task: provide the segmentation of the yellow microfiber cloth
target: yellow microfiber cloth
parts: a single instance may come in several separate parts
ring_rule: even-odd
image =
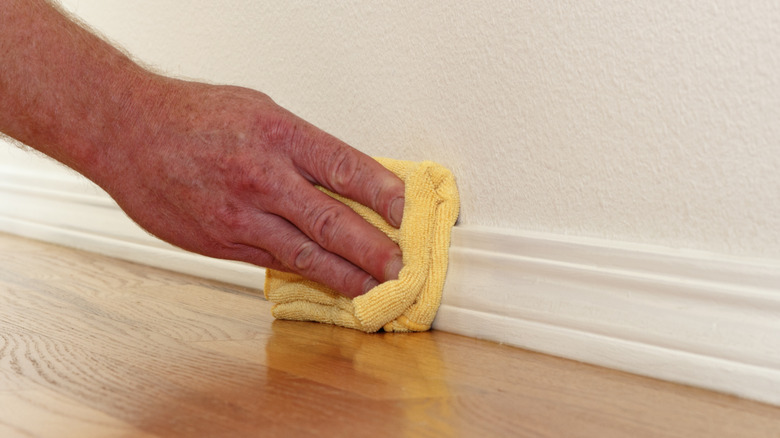
[[[440,304],[442,291],[446,274],[451,230],[458,216],[459,198],[454,176],[449,170],[433,162],[414,162],[377,158],[378,162],[400,177],[405,182],[405,204],[402,224],[399,229],[392,227],[379,214],[367,207],[321,188],[326,193],[347,205],[399,244],[403,257],[403,266],[398,280],[388,281],[353,299],[345,297],[325,286],[298,275],[267,269],[264,294],[269,301],[276,303],[272,310],[273,317],[280,319],[321,322],[352,328],[370,333],[383,329],[388,332],[425,331],[429,329]]]

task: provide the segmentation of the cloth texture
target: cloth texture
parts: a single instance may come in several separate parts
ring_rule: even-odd
[[[376,212],[367,207],[321,188],[324,192],[347,205],[401,246],[404,265],[397,280],[388,281],[353,299],[345,297],[323,285],[294,274],[267,269],[264,294],[267,299],[275,304],[272,309],[273,317],[280,319],[321,322],[355,329],[370,333],[383,329],[387,332],[402,332],[425,331],[430,328],[440,304],[448,263],[448,254],[451,232],[457,218],[459,209],[459,197],[453,174],[443,166],[430,161],[416,162],[377,158],[378,162],[400,177],[405,182],[405,202],[403,220],[399,229],[391,226]]]

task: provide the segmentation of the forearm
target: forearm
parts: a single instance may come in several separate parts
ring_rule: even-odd
[[[67,18],[57,9],[44,0],[0,0],[0,131],[58,160],[91,178],[97,178],[101,164],[108,160],[106,156],[118,140],[118,132],[132,136],[132,131],[118,129],[118,125],[126,125],[127,120],[137,119],[138,100],[144,98],[145,85],[152,77],[121,52]]]

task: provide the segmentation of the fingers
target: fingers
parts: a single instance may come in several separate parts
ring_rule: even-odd
[[[296,164],[310,180],[335,192],[358,202],[379,213],[387,222],[396,227],[400,226],[402,220],[404,204],[404,185],[401,179],[370,157],[352,148],[335,138],[313,127],[306,127],[310,132],[312,140],[295,146],[296,155],[294,159]]]
[[[262,139],[268,141],[270,154],[266,156],[264,165],[256,172],[235,172],[241,178],[250,177],[250,184],[240,184],[254,192],[254,205],[258,211],[270,213],[276,218],[273,227],[263,224],[254,228],[259,235],[247,237],[246,244],[264,249],[289,269],[315,281],[323,283],[348,296],[357,296],[379,283],[397,278],[403,264],[400,248],[382,232],[348,207],[316,189],[314,183],[371,208],[394,226],[401,226],[405,201],[403,181],[376,161],[317,128],[279,108],[278,114],[261,122]]]
[[[250,244],[244,245],[245,251],[239,256],[242,260],[279,270],[297,273],[312,280],[326,285],[346,296],[353,297],[363,294],[380,283],[372,275],[341,257],[325,249],[305,235],[295,226],[282,218],[277,216],[268,215],[264,217],[262,226],[252,228],[262,235],[246,236],[247,241],[257,242],[262,240],[264,249],[259,249]]]
[[[400,248],[383,233],[344,204],[328,196],[316,189],[303,178],[287,182],[290,189],[285,197],[277,200],[274,213],[287,212],[286,218],[310,239],[323,249],[347,260],[380,282],[396,279],[402,266],[402,258]]]

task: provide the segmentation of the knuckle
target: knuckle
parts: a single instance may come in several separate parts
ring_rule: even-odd
[[[285,114],[274,111],[274,112],[264,114],[261,118],[256,121],[256,125],[261,127],[260,134],[265,142],[271,147],[283,150],[289,148],[299,147],[302,139],[300,126],[295,118],[292,118]]]
[[[227,203],[215,208],[214,217],[211,222],[210,230],[221,234],[240,230],[247,226],[247,219],[236,206]]]
[[[252,158],[238,157],[234,157],[226,167],[225,173],[227,176],[226,181],[228,193],[237,196],[244,196],[248,193],[264,196],[272,195],[281,191],[284,187],[283,180],[280,176],[278,170],[271,163],[253,161]]]
[[[342,147],[334,154],[329,162],[328,174],[333,190],[339,193],[343,193],[348,188],[352,185],[358,173],[359,163],[359,157],[354,151],[346,147]]]
[[[344,213],[343,209],[346,208],[336,203],[329,203],[328,205],[313,211],[312,215],[311,238],[326,248],[331,246],[340,228]]]
[[[279,194],[284,191],[284,186],[278,178],[270,177],[258,177],[254,175],[244,175],[236,186],[242,195],[248,194],[253,197],[268,198]]]
[[[317,244],[312,241],[307,241],[294,248],[294,249],[290,257],[291,262],[289,263],[291,267],[300,272],[306,272],[312,269],[315,264],[317,256]]]

